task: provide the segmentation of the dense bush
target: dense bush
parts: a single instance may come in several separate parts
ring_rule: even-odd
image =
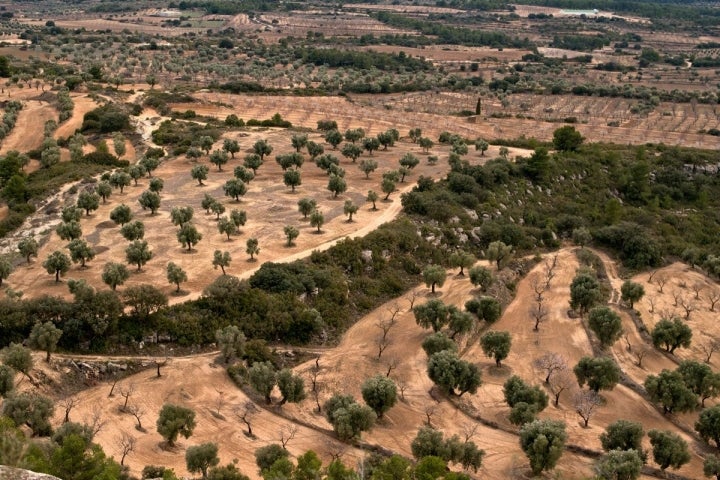
[[[458,162],[442,182],[423,182],[401,198],[405,212],[444,223],[454,218],[465,233],[463,239],[449,229],[438,228],[434,235],[440,235],[442,241],[480,256],[492,241],[501,241],[519,250],[529,251],[536,247],[555,247],[558,238],[568,238],[577,227],[588,227],[596,243],[613,250],[627,267],[638,269],[659,266],[666,257],[686,257],[697,265],[713,264],[707,257],[720,247],[720,238],[707,234],[720,228],[720,219],[715,213],[720,206],[720,180],[714,173],[714,166],[720,159],[718,152],[660,146],[636,147],[594,144],[581,146],[574,152],[555,153],[547,158],[537,154],[511,163],[502,159],[494,159],[481,166]],[[716,269],[708,267],[713,275]]]
[[[83,118],[83,123],[80,129],[84,132],[91,132],[108,133],[125,130],[130,128],[129,115],[123,108],[115,104],[111,103],[97,108],[85,114]]]

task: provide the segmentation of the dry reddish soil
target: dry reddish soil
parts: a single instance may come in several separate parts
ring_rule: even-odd
[[[111,209],[122,202],[131,206],[137,218],[147,223],[147,238],[156,256],[138,273],[133,274],[128,284],[149,283],[162,286],[169,295],[174,289],[165,279],[165,265],[172,259],[189,273],[181,295],[170,297],[173,303],[195,297],[220,273],[210,268],[214,249],[229,250],[234,258],[228,273],[245,277],[260,264],[246,261],[245,240],[253,235],[260,240],[260,261],[297,259],[348,235],[363,235],[400,212],[399,191],[392,194],[390,202],[378,202],[379,211],[372,212],[363,200],[368,189],[378,189],[382,172],[397,167],[397,160],[408,150],[418,155],[422,162],[401,189],[410,188],[419,175],[439,176],[446,170],[447,147],[435,147],[432,152],[441,156],[437,166],[429,166],[417,146],[403,139],[395,148],[372,155],[381,165],[368,181],[351,161],[340,159],[347,172],[348,191],[334,200],[326,189],[327,176],[310,161],[303,166],[303,183],[294,194],[280,183],[281,172],[274,155],[291,151],[288,131],[261,129],[226,134],[239,140],[243,151],[219,172],[213,165],[205,186],[199,186],[188,174],[193,163],[184,158],[167,159],[154,174],[166,180],[160,212],[154,216],[142,211],[136,201],[149,179],[127,188],[124,194],[114,193],[106,205],[82,220],[84,236],[99,253],[86,270],[74,266],[65,278],[83,278],[97,286],[102,265],[109,260],[123,261],[125,242],[108,216]],[[263,409],[252,424],[258,439],[247,438],[233,411],[247,400],[210,355],[172,359],[158,380],[150,370],[127,379],[117,386],[135,389],[129,403],[143,407],[146,433],[134,430],[134,418],[119,411],[121,396],[108,400],[109,385],[102,385],[77,394],[80,404],[71,417],[82,421],[98,410],[108,422],[97,439],[111,455],[119,456],[118,438],[124,430],[138,438],[138,448],[125,460],[136,474],[147,463],[162,463],[184,473],[184,448],[205,441],[219,441],[223,463],[238,459],[240,468],[257,479],[252,452],[261,445],[279,441],[281,431],[291,426],[287,416],[315,425],[320,429],[301,427],[288,447],[294,456],[312,447],[328,461],[331,454],[345,450],[343,459],[351,465],[363,456],[359,451],[341,446],[326,430],[330,426],[315,411],[311,397],[300,404],[283,406],[284,416]],[[338,346],[321,351],[321,402],[338,390],[359,396],[360,381],[371,375],[384,372],[394,363],[392,376],[405,387],[404,398],[364,439],[409,456],[411,440],[430,412],[433,425],[452,435],[476,423],[445,399],[433,399],[420,344],[427,333],[417,326],[409,309],[411,297],[419,304],[430,296],[423,285],[371,313],[351,328]],[[592,354],[590,339],[580,320],[568,317],[569,285],[578,266],[572,248],[559,251],[557,273],[545,295],[551,312],[535,333],[529,316],[533,280],[543,275],[542,262],[517,284],[517,296],[492,329],[511,331],[514,345],[502,368],[496,368],[472,339],[463,350],[463,357],[481,366],[485,383],[476,394],[463,396],[461,401],[484,418],[510,429],[501,386],[511,373],[539,385],[544,375],[533,366],[531,360],[550,350],[564,355],[572,367],[582,356]],[[570,443],[599,450],[598,436],[608,424],[620,418],[641,421],[645,427],[675,430],[689,442],[694,459],[678,472],[694,479],[701,476],[703,448],[687,433],[698,413],[665,416],[631,389],[621,386],[602,394],[607,401],[584,429],[572,406],[572,392],[563,392],[559,407],[549,406],[539,417],[563,419],[567,422]],[[684,264],[674,264],[656,272],[650,284],[647,272],[634,278],[645,285],[647,295],[636,306],[649,329],[662,315],[686,313],[672,304],[692,304],[690,322],[696,334],[692,348],[678,351],[677,358],[704,359],[700,346],[717,337],[714,312],[709,311],[709,299],[720,293],[716,284]],[[342,129],[361,126],[372,134],[397,125],[405,135],[407,124],[375,121],[376,110],[332,98],[301,99],[203,94],[204,98],[233,104],[233,110],[198,104],[176,106],[222,117],[228,113],[243,112],[242,117],[266,118],[278,111],[295,124],[314,127],[319,119],[336,118]],[[488,453],[478,478],[527,478],[529,470],[514,433],[479,426],[474,439]],[[642,384],[646,376],[674,366],[677,359],[651,350],[638,367],[634,352],[642,348],[653,350],[638,333],[623,306],[612,304],[622,316],[631,351],[623,339],[608,351],[632,380]],[[259,138],[266,138],[276,148],[250,184],[248,193],[239,204],[222,196],[222,186],[251,145]],[[49,252],[65,246],[53,232],[31,265],[19,267],[6,283],[30,296],[46,293],[68,296],[65,281],[56,284],[40,265]],[[189,440],[182,439],[176,449],[164,449],[154,427],[157,413],[164,402],[176,402],[196,409],[199,427]],[[205,192],[216,196],[227,207],[247,210],[249,222],[230,242],[217,232],[215,217],[201,211],[200,200]],[[178,243],[168,214],[172,206],[194,206],[194,222],[205,238],[188,254]],[[460,307],[477,293],[467,278],[451,274],[436,296]],[[305,195],[316,199],[327,220],[322,234],[315,234],[297,211],[296,202]],[[563,478],[581,478],[591,475],[591,459],[566,452],[557,469]],[[391,346],[377,359],[378,322],[396,305],[400,307],[397,324],[391,331]],[[602,254],[617,301],[621,280],[612,260]],[[345,199],[351,199],[361,206],[354,223],[347,223],[341,209]],[[302,231],[294,247],[286,248],[282,228],[291,223]],[[422,124],[425,134],[454,129],[449,125]],[[312,363],[295,368],[307,377]],[[477,152],[470,152],[469,161],[484,161]],[[310,140],[321,141],[319,133],[310,133]],[[211,413],[218,409],[224,420]],[[145,137],[152,126],[143,126]],[[698,295],[691,288],[701,284]],[[663,293],[657,291],[664,278]]]
[[[184,448],[205,441],[219,441],[222,462],[239,459],[239,466],[253,478],[257,478],[252,452],[260,446],[279,441],[281,433],[289,428],[292,419],[318,426],[319,430],[298,426],[296,437],[288,446],[295,456],[310,448],[319,452],[326,462],[332,453],[343,451],[343,460],[352,465],[363,456],[360,451],[342,446],[326,431],[331,427],[316,411],[312,395],[300,404],[282,406],[282,417],[275,410],[263,411],[253,419],[254,441],[243,434],[244,425],[232,414],[236,407],[245,403],[248,398],[231,383],[221,367],[214,364],[212,354],[171,359],[158,379],[152,369],[124,380],[115,389],[135,388],[128,404],[139,405],[145,412],[142,421],[148,430],[144,433],[134,429],[135,418],[118,410],[124,399],[118,395],[108,400],[109,385],[100,385],[78,394],[79,406],[70,416],[77,420],[88,419],[93,411],[100,411],[109,425],[99,433],[98,440],[111,455],[119,456],[118,439],[123,431],[138,437],[137,453],[131,453],[125,462],[136,472],[146,463],[162,463],[184,473]],[[320,402],[337,392],[350,393],[359,398],[361,380],[375,374],[386,373],[389,365],[394,365],[390,376],[405,388],[403,398],[363,439],[405,455],[410,455],[409,444],[430,413],[432,424],[447,434],[462,434],[477,423],[445,399],[430,395],[432,384],[426,374],[426,357],[419,345],[428,332],[417,326],[410,310],[410,301],[419,304],[433,297],[425,286],[418,286],[406,295],[382,306],[363,318],[350,329],[336,348],[320,349]],[[544,374],[532,366],[532,360],[549,350],[564,355],[571,366],[583,356],[592,354],[589,339],[579,320],[568,318],[569,285],[578,266],[573,249],[567,248],[558,252],[558,266],[546,296],[551,313],[536,333],[527,313],[533,300],[532,282],[545,274],[542,262],[517,284],[517,296],[492,329],[510,331],[513,337],[511,354],[500,369],[484,355],[474,339],[462,349],[464,358],[481,366],[484,384],[475,395],[467,394],[460,400],[483,417],[513,430],[507,419],[508,411],[502,396],[502,383],[513,373],[534,384],[542,384]],[[606,402],[591,419],[589,428],[584,428],[571,405],[572,392],[562,393],[559,407],[549,406],[539,417],[560,419],[566,421],[569,443],[600,450],[598,436],[608,424],[620,418],[642,422],[646,430],[656,428],[676,431],[689,442],[693,460],[677,472],[691,478],[701,478],[703,447],[677,427],[675,423],[690,425],[697,414],[665,417],[653,406],[628,388],[618,385],[612,392],[602,392]],[[519,448],[517,436],[509,432],[478,425],[473,438],[487,453],[481,470],[472,477],[494,479],[529,478],[528,462]],[[164,449],[154,427],[157,413],[164,402],[175,402],[196,409],[199,427],[189,440],[182,439],[174,450]],[[662,355],[649,354],[644,358],[642,370],[637,367],[633,358],[625,355],[626,346],[622,339],[610,350],[622,369],[633,377],[643,377],[675,364]],[[445,284],[434,296],[459,307],[478,292],[466,278],[451,271]],[[565,452],[556,471],[561,478],[586,478],[591,475],[591,459]],[[389,317],[398,308],[397,324],[389,331],[390,347],[377,359],[378,322]],[[680,265],[672,265],[665,273],[673,273],[676,278],[694,279],[695,273]],[[634,336],[634,325],[626,323],[625,328],[634,348],[639,348],[642,340]],[[309,375],[315,361],[310,361],[295,368],[310,383]],[[615,274],[612,264],[606,264],[614,288],[623,282]],[[211,412],[218,409],[225,419],[219,419]],[[705,334],[713,336],[717,327],[705,330]]]
[[[42,145],[44,125],[46,121],[52,119],[58,121],[58,113],[56,109],[49,104],[45,102],[34,100],[25,100],[23,108],[19,112],[15,126],[3,141],[0,147],[0,154],[5,154],[9,151],[14,150],[25,152],[36,149]]]
[[[370,50],[383,53],[392,53],[405,52],[407,55],[415,57],[422,57],[428,60],[438,62],[461,62],[466,63],[487,61],[491,58],[495,61],[518,61],[530,50],[506,49],[499,50],[487,47],[467,47],[455,45],[444,45],[430,46],[419,48],[414,48],[398,46],[380,45],[372,45],[374,46],[358,47],[362,50]]]
[[[71,118],[67,120],[59,126],[54,135],[55,139],[67,138],[73,135],[82,125],[84,115],[88,112],[98,107],[98,104],[86,94],[72,94],[71,96],[74,104],[73,113]]]
[[[447,168],[447,148],[443,148],[437,165],[429,165],[419,147],[403,140],[387,151],[375,152],[373,156],[379,163],[379,168],[366,179],[358,166],[335,152],[341,159],[341,166],[346,169],[347,191],[336,198],[326,189],[328,177],[308,159],[302,169],[302,183],[294,193],[282,184],[282,173],[274,155],[291,151],[288,131],[280,130],[254,130],[227,134],[232,138],[238,138],[243,150],[220,171],[205,158],[199,160],[210,167],[209,177],[201,187],[188,174],[194,163],[183,157],[166,160],[153,175],[165,180],[160,211],[155,216],[143,211],[137,201],[139,195],[146,189],[149,178],[140,179],[138,186],[127,187],[121,195],[118,190],[96,211],[82,219],[83,237],[95,248],[97,255],[85,269],[74,265],[64,278],[84,279],[98,286],[103,265],[110,261],[124,261],[126,242],[119,232],[119,228],[109,218],[110,211],[122,202],[132,207],[136,219],[145,222],[147,240],[155,256],[140,272],[134,272],[127,284],[150,283],[160,286],[169,294],[174,294],[174,287],[167,283],[165,271],[168,262],[173,261],[186,270],[190,281],[182,285],[181,295],[171,295],[172,303],[197,297],[221,272],[212,268],[213,252],[217,249],[229,251],[234,261],[227,272],[234,275],[248,275],[264,261],[302,257],[313,249],[329,247],[337,240],[347,236],[364,235],[383,223],[391,220],[400,210],[400,192],[411,187],[420,175],[439,177]],[[45,293],[69,296],[65,282],[55,283],[54,277],[45,273],[40,263],[54,250],[63,250],[66,243],[52,232],[57,221],[48,223],[49,240],[41,249],[37,260],[18,267],[7,283],[33,297]],[[275,149],[249,185],[248,193],[238,202],[224,196],[222,187],[253,143],[260,138],[266,138]],[[388,200],[377,202],[378,211],[373,211],[365,199],[368,189],[379,191],[382,172],[397,168],[400,156],[412,150],[422,162]],[[246,210],[249,222],[230,240],[218,232],[216,216],[203,211],[200,204],[205,193],[212,195],[224,204],[228,215],[232,209]],[[169,219],[171,207],[188,205],[196,209],[193,222],[204,237],[190,253],[176,240],[176,230]],[[326,218],[320,234],[297,211],[297,201],[304,197],[314,198]],[[245,251],[247,238],[257,237],[261,249],[258,262],[250,262]],[[295,225],[301,232],[293,247],[287,247],[283,231],[284,225]],[[361,207],[351,223],[347,222],[342,207],[348,198]],[[470,161],[479,162],[486,159],[473,152]],[[321,135],[313,132],[310,139],[321,143]],[[221,148],[222,138],[214,147]]]
[[[196,95],[203,103],[174,104],[173,108],[180,110],[193,109],[199,114],[214,115],[221,119],[232,112],[246,120],[250,118],[265,119],[277,112],[297,126],[315,128],[319,119],[337,120],[340,130],[361,126],[372,135],[390,128],[398,128],[404,136],[410,128],[421,128],[424,135],[436,140],[441,131],[450,131],[472,139],[482,137],[487,139],[516,138],[519,133],[542,140],[550,140],[554,130],[563,125],[562,120],[574,116],[580,123],[574,125],[588,141],[596,141],[637,144],[651,142],[702,148],[720,148],[720,138],[696,133],[699,128],[716,128],[720,125],[713,105],[662,104],[647,116],[631,115],[628,109],[637,102],[620,99],[609,99],[590,97],[512,95],[509,111],[533,118],[492,118],[492,113],[502,113],[506,110],[497,99],[482,99],[483,117],[461,117],[452,115],[464,110],[474,111],[478,97],[474,95],[453,93],[390,95],[351,95],[348,100],[341,97],[313,97],[309,98],[236,95],[205,92]],[[608,121],[619,121],[620,127],[608,127]],[[233,107],[217,107],[216,101]]]

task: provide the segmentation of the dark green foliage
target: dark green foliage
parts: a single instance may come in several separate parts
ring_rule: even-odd
[[[644,385],[647,392],[652,400],[661,404],[663,408],[664,413],[681,412],[685,412],[693,410],[697,404],[697,396],[685,385],[683,377],[680,372],[663,369],[658,376],[650,375],[646,378]]]
[[[531,386],[525,383],[520,377],[513,375],[503,384],[503,391],[504,397],[508,405],[512,408],[516,407],[518,404],[523,403],[534,407],[535,413],[539,413],[547,407],[548,403],[548,396],[539,386]]]
[[[281,405],[287,402],[294,403],[300,402],[306,398],[303,378],[301,376],[293,374],[291,369],[284,369],[277,373],[277,384],[282,396],[280,403]]]
[[[457,44],[471,46],[515,47],[526,48],[530,45],[528,41],[509,37],[503,33],[493,32],[486,30],[482,30],[449,26],[438,22],[433,22],[418,18],[403,16],[385,11],[381,11],[373,14],[374,18],[382,22],[399,28],[416,30],[426,36],[438,37],[438,41],[444,44]]]
[[[482,382],[479,369],[473,364],[460,359],[455,352],[448,350],[443,350],[432,355],[428,361],[428,374],[431,380],[441,388],[445,392],[451,395],[456,394],[456,389],[461,397],[465,392],[475,393]]]
[[[47,471],[51,474],[65,480],[87,480],[121,478],[121,466],[111,458],[108,459],[100,446],[88,443],[81,435],[71,434],[63,441],[62,445],[50,454]]]
[[[179,122],[167,120],[161,123],[152,133],[153,142],[158,145],[163,145],[174,146],[176,154],[184,153],[190,147],[196,145],[197,140],[205,136],[211,137],[215,141],[220,138],[220,131],[208,125],[202,125],[192,122]],[[181,151],[176,150],[181,149]]]
[[[556,149],[560,151],[574,151],[578,149],[583,140],[582,136],[573,126],[564,126],[554,131],[553,136],[553,144]]]
[[[430,265],[423,269],[423,279],[427,287],[431,288],[431,293],[435,293],[436,286],[441,288],[444,284],[446,277],[446,271],[442,266],[438,265]]]
[[[600,435],[600,439],[603,449],[607,452],[615,450],[634,450],[640,453],[644,461],[646,456],[642,448],[642,441],[644,436],[644,432],[642,424],[621,419],[609,424],[604,432]]]
[[[469,273],[470,280],[472,284],[481,288],[483,292],[487,290],[492,284],[494,280],[492,273],[488,268],[481,266],[478,266],[470,268]]]
[[[634,480],[640,477],[644,461],[640,453],[636,450],[612,450],[598,460],[595,464],[594,469],[600,480]]]
[[[440,299],[432,299],[427,302],[413,307],[413,312],[417,324],[424,328],[432,328],[434,332],[438,332],[448,323],[450,310],[455,307],[445,305]]]
[[[446,350],[457,351],[458,347],[454,341],[443,333],[437,332],[429,335],[422,341],[422,347],[428,357],[429,357],[438,352]]]
[[[701,412],[697,421],[695,424],[695,429],[702,438],[706,441],[714,440],[716,448],[720,448],[720,405],[716,405],[706,409]]]
[[[692,329],[678,317],[670,319],[661,319],[655,326],[651,333],[653,344],[658,348],[664,347],[669,353],[674,353],[675,350],[680,347],[688,348],[690,346],[692,337]]]
[[[165,403],[161,410],[156,425],[158,433],[163,436],[171,447],[180,435],[187,439],[192,433],[196,425],[195,418],[195,411],[181,406]]]
[[[185,454],[186,464],[188,471],[193,472],[201,472],[203,479],[207,479],[208,468],[215,466],[219,463],[218,452],[218,446],[214,443],[204,443],[199,445],[188,447]]]
[[[61,446],[70,435],[77,435],[83,438],[88,445],[93,441],[94,433],[92,427],[86,424],[82,424],[73,422],[65,422],[52,434],[52,440]]]
[[[31,429],[34,436],[46,436],[51,433],[52,427],[50,422],[54,409],[54,405],[51,399],[36,393],[24,392],[20,392],[5,399],[2,406],[2,415],[11,418],[16,426],[25,425]]]
[[[643,297],[645,293],[644,287],[640,284],[628,280],[623,283],[621,290],[621,296],[622,300],[628,303],[630,308],[632,309],[635,303]]]
[[[688,449],[687,443],[678,435],[669,431],[651,430],[648,433],[652,447],[653,458],[663,471],[669,467],[676,469],[689,462],[691,458]]]
[[[708,455],[704,461],[703,468],[703,472],[706,477],[715,477],[716,479],[720,479],[720,458],[716,455]]]
[[[349,440],[360,436],[361,432],[371,429],[376,419],[376,415],[371,408],[359,405],[352,396],[344,396],[336,394],[324,404],[324,410],[329,422],[331,423],[338,437],[344,440]]]
[[[565,425],[562,421],[548,420],[538,420],[525,424],[520,431],[520,446],[530,461],[530,466],[534,475],[539,475],[542,471],[551,470],[555,467],[563,452],[567,435],[565,431]]]
[[[252,365],[248,371],[248,380],[252,387],[259,393],[264,396],[266,403],[272,403],[271,394],[274,387],[277,382],[277,374],[273,366],[270,362],[257,362]]]
[[[366,379],[361,386],[361,390],[363,399],[368,406],[374,410],[378,418],[382,418],[385,412],[394,406],[397,400],[397,388],[393,380],[383,375],[376,375],[376,376]]]
[[[510,351],[511,345],[511,336],[509,332],[501,331],[489,331],[481,337],[480,342],[482,348],[486,356],[494,358],[496,362],[496,366],[501,366],[501,361],[507,357]]]
[[[2,358],[2,363],[16,371],[28,376],[33,367],[33,361],[31,351],[19,343],[9,343],[11,344],[0,351],[0,355]]]
[[[710,366],[706,364],[691,360],[685,360],[680,362],[677,372],[681,375],[686,386],[696,395],[700,398],[703,407],[706,399],[717,397],[720,393],[720,374],[713,372]]]
[[[500,302],[495,298],[487,296],[476,298],[467,302],[465,306],[466,309],[477,316],[479,320],[485,321],[487,324],[491,324],[498,320],[502,314]]]
[[[113,103],[108,103],[89,112],[84,115],[81,131],[86,132],[91,132],[108,133],[130,129],[129,115],[119,106]]]
[[[623,333],[622,322],[620,316],[607,306],[593,308],[589,313],[588,320],[588,325],[597,336],[603,348],[609,347],[619,339]]]
[[[536,405],[523,402],[518,402],[512,408],[508,418],[513,425],[521,426],[536,420],[536,416],[538,412]]]
[[[570,301],[570,306],[582,315],[586,313],[595,305],[601,301],[602,295],[599,284],[595,276],[589,273],[579,272],[574,278],[571,284],[570,289],[571,296]]]
[[[64,274],[69,270],[71,263],[70,258],[64,252],[56,251],[50,254],[47,259],[43,262],[43,266],[49,274],[54,274],[56,283],[60,281],[60,276]]]
[[[596,392],[600,390],[612,390],[619,381],[621,372],[618,366],[612,359],[607,357],[595,358],[586,356],[582,358],[573,369],[578,381],[578,383],[581,387],[587,384],[590,389]]]
[[[46,351],[46,361],[49,362],[51,357],[52,352],[56,350],[58,342],[62,334],[62,330],[56,327],[53,323],[48,321],[44,323],[38,322],[33,328],[28,339],[30,347],[36,349]]]
[[[255,459],[257,465],[261,471],[269,469],[275,462],[281,459],[285,459],[289,457],[289,452],[279,445],[277,444],[272,444],[258,448],[255,452]]]
[[[14,389],[14,383],[15,371],[10,367],[6,365],[0,365],[0,397],[7,397],[10,392]]]
[[[475,443],[469,440],[464,442],[456,435],[445,439],[443,433],[431,427],[424,426],[419,429],[417,434],[411,444],[411,449],[413,456],[420,461],[418,465],[428,458],[436,457],[444,462],[452,462],[462,464],[463,468],[467,469],[471,468],[476,472],[481,465],[485,452],[477,447]]]

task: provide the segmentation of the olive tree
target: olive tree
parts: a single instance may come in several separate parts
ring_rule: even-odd
[[[495,241],[490,243],[487,249],[486,254],[486,258],[491,261],[495,262],[498,271],[507,263],[512,256],[512,247],[507,245],[501,241]]]
[[[234,325],[230,325],[215,331],[215,338],[217,343],[223,356],[225,363],[229,363],[230,359],[234,356],[238,358],[242,357],[245,347],[246,341],[246,337],[238,327]]]
[[[611,358],[603,357],[598,358],[585,356],[581,358],[577,365],[573,369],[579,384],[581,387],[587,384],[590,389],[596,392],[600,390],[612,390],[619,381],[621,373],[619,367]]]
[[[117,286],[123,284],[129,277],[129,272],[123,263],[109,262],[103,267],[102,278],[103,282],[110,286],[112,290],[116,290]]]
[[[166,274],[168,282],[172,284],[176,285],[176,293],[180,293],[180,284],[187,281],[188,278],[186,272],[178,265],[173,262],[168,262],[166,269]]]
[[[430,265],[424,268],[422,273],[423,279],[427,287],[431,288],[431,293],[435,293],[436,286],[441,288],[444,284],[446,277],[446,273],[445,269],[441,266],[437,265]]]
[[[332,424],[335,431],[339,438],[343,440],[349,440],[359,437],[362,432],[371,429],[374,424],[376,419],[376,415],[370,407],[359,405],[352,396],[336,394],[324,404],[324,410],[328,421]]]
[[[629,304],[630,309],[634,308],[634,304],[638,301],[644,296],[645,292],[644,287],[640,284],[627,280],[622,284],[621,289],[621,299]]]
[[[311,213],[310,218],[310,225],[317,228],[316,233],[321,234],[321,228],[325,221],[324,214],[323,216],[322,212],[317,209]]]
[[[70,252],[70,256],[73,263],[80,263],[83,268],[86,266],[86,262],[93,259],[95,256],[95,251],[85,240],[79,239],[74,239],[67,245]]]
[[[128,205],[122,204],[114,208],[110,213],[110,219],[115,223],[122,226],[132,220],[133,216],[132,211]]]
[[[30,237],[26,237],[19,241],[17,247],[20,254],[26,261],[26,263],[30,263],[30,258],[33,256],[37,257],[39,247],[38,243],[34,238]]]
[[[691,460],[691,457],[689,453],[687,443],[678,435],[669,431],[664,431],[654,429],[647,432],[652,446],[653,459],[663,471],[670,467],[677,469]]]
[[[676,349],[680,347],[689,348],[692,338],[692,329],[678,317],[670,319],[664,318],[657,322],[651,333],[652,340],[655,347],[659,348],[664,347],[667,352],[673,354]]]
[[[510,351],[511,345],[511,336],[509,332],[503,331],[490,331],[483,335],[480,340],[480,344],[486,356],[495,358],[497,368],[501,366],[501,361],[507,357]]]
[[[534,475],[538,475],[542,472],[552,470],[559,460],[564,450],[565,442],[567,438],[564,422],[555,420],[537,420],[523,425],[520,431],[520,444],[522,449],[530,461],[530,466]]]
[[[42,265],[49,274],[54,274],[56,283],[60,281],[60,276],[64,274],[69,270],[71,263],[70,257],[59,251],[53,251],[43,263]]]
[[[143,240],[135,240],[127,246],[125,251],[127,263],[137,265],[137,271],[140,271],[145,264],[153,257],[153,253],[149,248],[147,241]]]
[[[391,379],[383,375],[376,375],[376,376],[366,379],[361,386],[361,390],[363,398],[366,404],[375,411],[378,418],[382,418],[385,412],[394,406],[397,401],[397,388],[395,382]]]
[[[186,464],[188,471],[192,473],[201,472],[203,480],[204,479],[208,478],[208,469],[219,464],[218,451],[218,446],[214,443],[209,442],[194,446],[188,447],[185,454]]]
[[[157,432],[167,441],[169,446],[174,446],[175,442],[180,435],[187,439],[191,436],[196,425],[194,410],[177,405],[167,403],[163,405],[156,423]]]
[[[430,379],[444,391],[448,394],[462,396],[465,392],[475,393],[482,382],[480,371],[474,364],[460,359],[455,352],[448,350],[444,350],[434,354],[429,358],[427,369]]]
[[[58,342],[62,334],[62,330],[56,327],[51,321],[44,322],[46,323],[37,322],[33,327],[28,338],[30,347],[36,349],[46,351],[46,362],[50,362],[52,353],[56,350]]]
[[[588,320],[588,324],[590,328],[597,336],[603,348],[609,347],[619,339],[623,333],[622,322],[620,316],[607,306],[593,308],[589,313]]]

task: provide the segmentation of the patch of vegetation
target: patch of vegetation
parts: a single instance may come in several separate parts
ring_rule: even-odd
[[[655,267],[672,258],[682,258],[691,263],[705,266],[714,276],[720,274],[714,254],[720,246],[717,236],[710,234],[719,228],[720,186],[714,167],[720,159],[717,152],[662,146],[633,147],[594,144],[582,146],[573,152],[569,151],[550,155],[540,146],[531,157],[519,159],[515,164],[498,157],[481,166],[457,162],[444,180],[437,182],[421,178],[414,190],[402,197],[405,212],[444,223],[455,217],[455,228],[442,227],[442,242],[451,245],[459,244],[458,228],[467,233],[467,249],[477,255],[495,241],[501,241],[515,249],[528,252],[536,248],[555,248],[561,238],[570,238],[574,230],[582,227],[589,228],[596,244],[614,251],[626,266],[633,269]]]
[[[129,116],[122,106],[112,103],[108,103],[89,112],[84,115],[81,131],[86,132],[109,133],[126,130],[130,128]]]
[[[211,137],[215,142],[220,136],[220,129],[207,125],[202,125],[192,122],[166,120],[160,124],[158,128],[152,132],[152,138],[155,143],[159,145],[163,145],[172,146],[174,155],[185,153],[190,146],[200,146],[200,139],[205,136]]]
[[[437,36],[440,43],[473,46],[510,47],[517,48],[530,48],[533,44],[527,39],[521,39],[510,37],[503,33],[467,28],[446,26],[440,23],[408,17],[383,11],[371,14],[379,21],[397,28],[410,29],[418,31],[424,35]]]

